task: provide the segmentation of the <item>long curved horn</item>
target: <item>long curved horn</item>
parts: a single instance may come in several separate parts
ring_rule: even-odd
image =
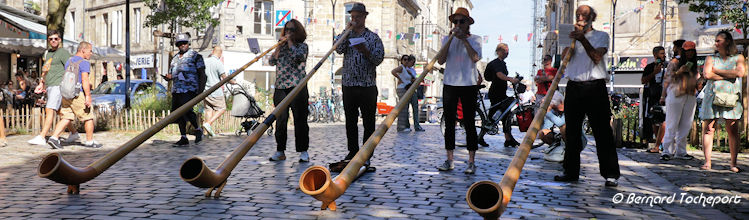
[[[560,80],[566,69],[568,63],[574,53],[575,45],[575,41],[573,40],[567,54],[564,59],[559,71],[555,76],[541,107],[537,110],[533,120],[521,144],[518,148],[511,162],[500,183],[498,184],[488,180],[473,183],[469,188],[466,194],[466,200],[469,207],[486,219],[498,219],[507,207],[511,196],[530,151],[530,148],[536,138],[544,119],[553,96],[557,89]]]
[[[336,178],[332,178],[328,169],[321,166],[313,166],[306,169],[301,176],[299,182],[300,189],[305,193],[312,196],[316,199],[322,201],[321,209],[327,209],[336,210],[335,200],[342,195],[350,184],[363,173],[366,168],[363,165],[372,155],[376,147],[402,109],[408,104],[409,99],[401,99],[395,107],[387,116],[377,129],[367,140],[358,152]],[[423,81],[427,74],[433,70],[437,58],[434,58],[406,92],[403,97],[412,97],[419,85]],[[438,55],[448,48],[444,45],[438,53]],[[451,34],[448,41],[449,42],[454,38]]]
[[[228,156],[215,171],[210,170],[205,164],[203,160],[197,157],[190,158],[183,163],[180,169],[180,175],[183,180],[199,188],[210,188],[205,194],[208,198],[213,190],[218,187],[213,197],[218,198],[231,172],[245,155],[254,145],[275,120],[277,116],[283,111],[288,111],[288,106],[301,90],[306,88],[306,84],[325,61],[323,58],[292,91],[280,102],[269,116]],[[333,46],[323,57],[329,56],[347,37],[352,30],[347,28]]]
[[[225,78],[215,85],[201,93],[158,122],[124,144],[88,166],[83,168],[78,168],[71,165],[65,161],[59,153],[52,153],[46,156],[40,163],[38,170],[38,176],[60,183],[68,185],[68,193],[76,194],[79,193],[79,185],[88,181],[96,177],[125,156],[155,134],[183,115],[187,112],[192,110],[193,106],[226,83],[252,64],[256,62],[266,54],[283,43],[285,41],[280,41],[264,52]]]

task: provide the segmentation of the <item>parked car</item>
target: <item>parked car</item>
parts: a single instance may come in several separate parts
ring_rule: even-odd
[[[125,100],[125,80],[115,80],[113,81],[108,81],[101,84],[92,92],[93,104],[99,111],[106,111],[104,112],[112,111],[116,112],[124,108]],[[165,99],[167,96],[167,91],[165,87],[159,83],[155,83],[150,80],[130,80],[130,92],[131,105],[141,100],[147,92],[155,86],[156,92],[156,96],[160,99]]]

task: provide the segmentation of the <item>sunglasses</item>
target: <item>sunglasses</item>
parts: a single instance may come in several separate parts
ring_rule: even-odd
[[[49,41],[58,41],[62,38],[55,37],[51,37],[53,38],[48,38]]]
[[[468,23],[468,20],[466,19],[455,19],[457,20],[453,20],[452,23],[455,24],[463,24]]]

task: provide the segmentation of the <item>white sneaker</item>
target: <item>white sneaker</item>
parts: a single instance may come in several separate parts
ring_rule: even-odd
[[[80,139],[80,135],[77,133],[71,133],[68,137],[63,140],[64,143],[73,143],[79,140]]]
[[[301,152],[299,162],[309,162],[309,156],[307,151],[303,151],[305,152]]]
[[[32,139],[26,142],[33,145],[39,145],[46,146],[47,144],[47,142],[45,138],[41,136],[37,135]]]
[[[286,158],[286,157],[283,151],[277,151],[268,159],[271,161],[276,161],[285,160]]]

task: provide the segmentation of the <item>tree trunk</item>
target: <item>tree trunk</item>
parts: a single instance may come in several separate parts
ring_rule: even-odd
[[[48,0],[48,12],[46,20],[47,20],[47,27],[48,31],[51,30],[58,30],[60,33],[60,37],[63,38],[65,26],[65,20],[64,20],[67,9],[70,3],[70,0]],[[62,40],[60,43],[62,44]]]

